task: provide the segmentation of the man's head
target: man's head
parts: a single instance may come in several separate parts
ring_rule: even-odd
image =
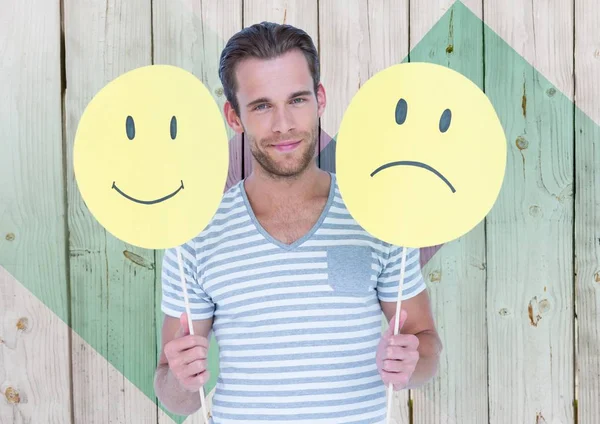
[[[319,65],[317,52],[310,36],[298,28],[266,22],[248,27],[234,35],[228,42],[221,55],[219,73],[226,97],[225,114],[229,125],[237,132],[244,132],[245,138],[257,163],[268,173],[277,177],[288,177],[297,176],[310,166],[313,160],[318,140],[318,120],[325,108],[325,92],[319,81]]]

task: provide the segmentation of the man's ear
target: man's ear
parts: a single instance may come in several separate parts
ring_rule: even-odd
[[[244,130],[242,125],[241,120],[235,111],[232,105],[228,100],[224,105],[224,114],[228,124],[236,133],[241,134]]]
[[[318,115],[320,118],[324,111],[326,104],[326,95],[324,87],[321,82],[319,83],[316,94],[318,106]]]

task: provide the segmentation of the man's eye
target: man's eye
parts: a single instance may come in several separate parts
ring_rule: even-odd
[[[263,105],[264,106],[266,107],[268,105],[264,104],[260,104],[258,105],[253,109],[256,110],[261,110]]]
[[[303,102],[306,100],[302,98],[297,98],[295,99],[291,102],[299,103]],[[299,102],[296,102],[297,101]]]

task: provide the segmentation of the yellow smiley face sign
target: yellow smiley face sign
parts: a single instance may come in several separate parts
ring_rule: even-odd
[[[80,192],[89,210],[104,228],[118,238],[130,244],[149,249],[165,249],[183,244],[201,232],[213,216],[221,200],[227,177],[229,156],[227,133],[219,108],[207,88],[193,74],[174,66],[156,65],[136,69],[120,76],[104,87],[91,101],[84,112],[78,126],[74,146],[74,172]]]
[[[381,240],[401,246],[418,248],[442,244],[462,236],[484,219],[497,199],[505,174],[507,145],[503,128],[489,99],[474,83],[459,73],[443,66],[426,63],[406,63],[392,66],[376,74],[364,84],[353,98],[344,115],[338,135],[336,150],[336,170],[341,194],[351,214],[364,229]]]

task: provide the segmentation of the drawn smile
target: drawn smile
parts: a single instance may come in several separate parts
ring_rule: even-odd
[[[408,166],[414,166],[423,168],[432,172],[445,182],[450,188],[453,193],[457,192],[456,191],[452,184],[438,171],[434,168],[428,165],[421,162],[411,161],[394,161],[396,162],[391,162],[383,165],[374,170],[370,175],[372,177],[379,172],[389,167],[405,165]]]
[[[128,199],[137,203],[148,205],[159,203],[169,199],[176,195],[180,190],[184,189],[184,185],[181,179],[181,184],[178,189],[170,194],[158,199],[154,200],[140,200],[132,197],[125,193],[117,187],[113,180],[112,189],[116,190],[120,194],[124,197]]]

